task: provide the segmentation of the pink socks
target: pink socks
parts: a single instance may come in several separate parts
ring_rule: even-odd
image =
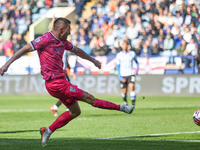
[[[94,102],[93,106],[96,107],[104,109],[115,110],[120,110],[120,105],[117,105],[108,101],[97,99],[96,99],[95,104]]]
[[[60,128],[65,125],[70,121],[73,119],[70,115],[69,112],[70,111],[67,111],[63,113],[49,126],[49,128],[53,133],[56,129]]]

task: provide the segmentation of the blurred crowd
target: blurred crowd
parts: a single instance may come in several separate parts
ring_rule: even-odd
[[[11,56],[18,50],[28,43],[24,40],[24,36],[28,30],[29,26],[43,15],[50,9],[53,7],[67,6],[66,5],[62,5],[67,3],[68,6],[77,6],[76,10],[77,14],[82,13],[84,6],[88,0],[81,0],[83,1],[78,0],[72,1],[74,0],[0,0],[0,56]]]
[[[76,8],[77,17],[77,21],[76,25],[72,25],[70,40],[74,45],[80,47],[87,53],[91,55],[98,55],[115,56],[121,49],[121,45],[124,40],[129,43],[129,50],[135,51],[137,55],[142,57],[159,56],[175,56],[177,55],[182,56],[193,55],[196,60],[199,61],[200,41],[200,11],[193,1],[185,0],[99,0],[99,2],[91,8],[91,14],[86,18],[82,17],[84,6],[89,0],[68,0],[68,5]],[[63,0],[0,0],[0,55],[10,56],[22,47],[26,42],[23,37],[26,33],[30,24],[34,22],[49,9],[60,5]]]
[[[197,61],[199,61],[200,39],[200,17],[199,15],[200,11],[194,3],[190,3],[186,0],[145,0],[147,1],[139,0],[99,0],[99,3],[91,8],[92,14],[86,18],[79,16],[79,18],[76,25],[72,27],[72,31],[71,40],[73,44],[78,46],[85,50],[89,55],[100,55],[115,56],[121,49],[121,45],[124,40],[129,42],[129,49],[135,51],[137,55],[142,57],[157,56],[184,56],[193,55]]]

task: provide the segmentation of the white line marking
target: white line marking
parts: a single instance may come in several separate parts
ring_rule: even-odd
[[[200,140],[182,140],[168,139],[108,139],[111,140],[126,140],[139,141],[169,141],[182,142],[200,142]],[[101,140],[102,140],[102,139],[101,138]]]
[[[7,109],[2,109],[1,108],[0,113],[4,113],[17,112],[47,112],[51,110],[47,109],[11,109],[13,110]],[[193,107],[199,107],[195,105],[189,105],[187,106],[174,106],[158,107],[137,107],[137,109],[159,109],[174,108],[181,108],[188,107],[186,108]],[[99,111],[97,110],[101,111],[105,109],[99,109],[91,107],[92,108],[86,108],[80,109],[84,111],[84,110],[86,111],[90,110],[88,111],[92,110]],[[63,111],[63,109],[60,110]]]
[[[151,137],[163,135],[168,135],[183,134],[187,134],[196,133],[200,133],[200,131],[193,131],[189,132],[180,132],[166,133],[154,134],[140,135],[126,136],[120,136],[114,137],[100,138],[94,138],[97,139],[113,139],[124,138],[139,137]]]

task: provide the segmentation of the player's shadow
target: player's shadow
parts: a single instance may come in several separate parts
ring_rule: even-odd
[[[39,132],[39,130],[21,130],[17,131],[8,131],[0,132],[0,134],[6,134],[13,133],[17,133],[30,132]]]
[[[191,150],[198,149],[199,147],[199,142],[193,142],[175,141],[155,140],[135,139],[102,139],[80,138],[67,138],[67,135],[66,138],[50,138],[48,142],[48,146],[43,148],[40,142],[40,138],[36,139],[28,139],[20,138],[10,139],[0,138],[0,149],[3,150],[23,150],[27,149],[36,150],[42,150],[46,149],[51,150],[67,150],[119,150]]]

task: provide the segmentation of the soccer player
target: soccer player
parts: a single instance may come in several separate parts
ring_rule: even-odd
[[[67,57],[68,59],[67,52],[68,51],[64,51],[63,58],[63,69],[65,72],[68,68],[70,71],[71,68],[68,62]],[[54,116],[58,116],[58,112],[57,114],[58,108],[62,103],[59,99],[56,104],[50,107],[50,109]],[[67,72],[69,71],[67,71],[65,75],[66,79],[70,82],[70,80]],[[72,73],[73,79],[76,79],[76,74],[74,72]],[[68,107],[67,110],[68,112]]]
[[[45,33],[45,34],[32,41],[16,52],[0,69],[0,74],[3,75],[8,69],[11,64],[17,59],[28,52],[32,51],[37,50],[40,61],[41,69],[41,73],[45,82],[46,88],[50,95],[59,99],[60,99],[65,106],[68,107],[69,111],[66,111],[59,116],[49,127],[41,127],[40,131],[41,135],[41,142],[43,146],[47,146],[47,142],[51,135],[55,130],[60,128],[66,125],[67,123],[81,114],[81,111],[79,106],[78,101],[82,101],[87,103],[95,107],[105,109],[122,111],[128,114],[132,113],[133,109],[133,106],[119,105],[115,104],[108,101],[98,99],[89,93],[80,89],[76,86],[67,81],[65,77],[65,71],[63,71],[63,64],[62,57],[64,50],[68,50],[72,52],[78,56],[82,58],[92,62],[96,67],[101,68],[101,63],[87,54],[81,49],[77,47],[72,45],[69,41],[66,40],[70,32],[70,23],[71,23],[68,19],[64,18],[57,18],[54,22],[54,27],[53,31]]]
[[[125,41],[124,41],[121,48],[122,48],[122,52],[121,50],[116,56],[117,62],[117,68],[118,76],[120,80],[120,86],[122,89],[122,94],[121,94],[124,101],[124,105],[128,105],[127,100],[127,87],[129,88],[130,94],[130,98],[132,102],[133,109],[135,109],[136,94],[135,91],[135,77],[138,73],[139,68],[139,64],[136,57],[136,53],[133,51],[131,51],[130,52],[128,43]],[[135,61],[137,65],[137,70],[135,71],[133,67],[133,61]]]

